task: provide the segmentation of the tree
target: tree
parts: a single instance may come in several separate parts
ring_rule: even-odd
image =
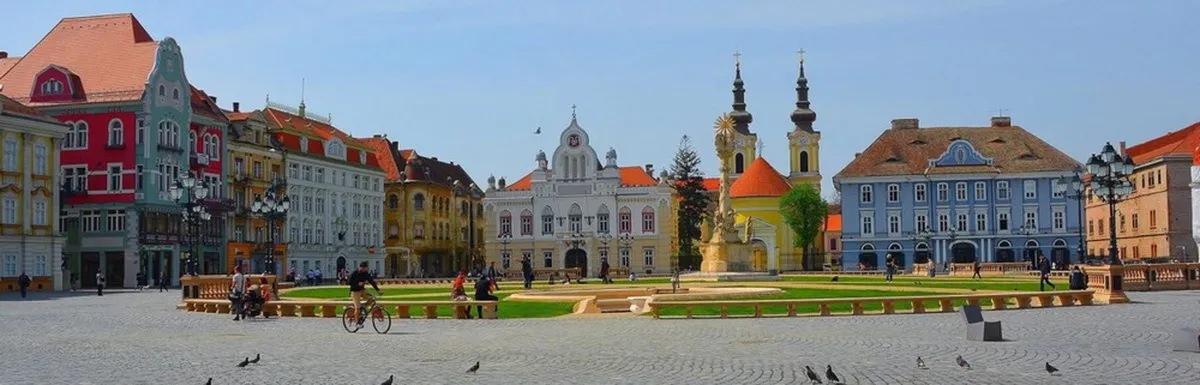
[[[793,239],[794,246],[800,248],[803,253],[803,265],[806,270],[810,270],[810,252],[813,244],[821,230],[824,221],[828,214],[828,205],[822,198],[816,188],[808,184],[801,184],[794,187],[780,199],[780,212],[785,222],[795,235]]]
[[[669,172],[673,180],[673,186],[679,198],[677,231],[678,245],[677,255],[679,256],[678,264],[675,268],[698,265],[699,253],[696,244],[700,237],[701,231],[700,227],[710,200],[703,181],[703,173],[699,168],[701,160],[699,155],[691,145],[689,137],[685,135],[681,139],[680,144]]]

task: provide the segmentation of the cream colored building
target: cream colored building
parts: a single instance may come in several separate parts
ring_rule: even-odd
[[[598,276],[602,261],[607,259],[611,267],[626,267],[638,273],[668,273],[677,245],[673,190],[664,177],[654,178],[653,165],[621,167],[617,165],[617,152],[610,148],[601,164],[587,133],[573,116],[569,126],[561,132],[559,145],[550,158],[543,152],[537,153],[535,170],[511,184],[490,177],[484,203],[486,259],[507,270],[520,270],[520,258],[531,258],[534,268],[581,268],[589,278]]]

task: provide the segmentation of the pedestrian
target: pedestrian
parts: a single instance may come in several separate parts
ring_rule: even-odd
[[[531,258],[527,256],[521,260],[522,268],[522,272],[524,280],[524,289],[531,289],[534,276]]]
[[[71,272],[70,279],[70,291],[74,292],[78,290],[79,286],[79,278],[78,274],[72,273]]]
[[[97,292],[98,296],[103,296],[103,292],[106,282],[104,275],[102,271],[98,271],[96,275]]]
[[[610,266],[606,258],[602,258],[601,262],[600,275],[603,284],[607,284],[612,283],[610,276]]]
[[[1043,255],[1039,255],[1039,268],[1041,275],[1041,279],[1039,283],[1040,291],[1045,291],[1045,286],[1048,285],[1053,289],[1056,289],[1055,285],[1049,280],[1051,269],[1051,265],[1047,258]]]
[[[242,274],[240,266],[234,268],[234,274],[231,280],[229,299],[231,302],[231,312],[235,313],[234,321],[238,321],[241,319],[242,311],[242,300],[247,286],[245,276]]]
[[[465,283],[467,276],[467,271],[464,269],[459,271],[459,273],[452,283],[452,291],[461,291],[465,293]]]
[[[893,283],[893,278],[896,268],[894,256],[890,255],[886,258],[886,275],[885,280],[889,283]]]
[[[28,287],[30,286],[31,280],[29,276],[23,271],[18,278],[18,284],[20,292],[21,298],[24,299],[27,297]]]
[[[982,279],[981,274],[981,262],[977,259],[976,259],[973,264],[973,274],[972,279]]]
[[[936,265],[933,259],[929,259],[927,262],[927,269],[929,278],[934,278],[936,274]]]
[[[163,291],[169,292],[169,287],[170,279],[168,274],[166,270],[163,270],[160,275],[159,280],[159,288],[160,292],[165,292]]]
[[[1081,270],[1079,266],[1073,266],[1071,270],[1069,281],[1069,290],[1086,290],[1088,282],[1087,277]]]
[[[490,264],[485,272],[485,276],[494,284],[498,284],[498,275],[497,270],[495,266],[495,262],[493,260]]]
[[[480,277],[475,284],[475,292],[474,299],[477,301],[497,301],[498,297],[493,294],[495,286],[489,277],[485,275]],[[476,306],[477,313],[480,319],[484,318],[482,311],[482,306]],[[467,313],[469,319],[470,316],[469,307]]]

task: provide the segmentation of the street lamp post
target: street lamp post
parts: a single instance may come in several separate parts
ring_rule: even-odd
[[[199,253],[199,247],[202,237],[200,233],[202,225],[212,218],[203,202],[209,193],[209,186],[202,180],[197,179],[189,172],[180,178],[169,188],[169,192],[174,201],[183,207],[182,220],[187,226],[192,240],[190,250],[185,261],[187,274],[194,276],[198,275],[197,269],[198,263],[196,254]]]
[[[275,260],[273,254],[277,240],[275,238],[276,219],[285,218],[290,208],[290,198],[287,196],[278,197],[275,192],[277,186],[272,185],[265,193],[263,197],[256,197],[251,206],[251,212],[261,216],[267,221],[268,229],[267,255],[264,264],[264,270],[271,274],[275,274]]]
[[[622,250],[626,252],[626,254],[630,254],[630,258],[632,258],[630,248],[634,240],[634,238],[629,232],[619,234],[618,239],[618,243]],[[628,261],[620,260],[623,266],[632,270],[632,263]]]
[[[597,236],[597,240],[600,244],[602,250],[604,250],[605,257],[603,257],[601,263],[605,262],[608,256],[609,249],[608,244],[613,241],[613,236],[608,233],[602,233]]]
[[[1086,257],[1086,241],[1084,229],[1084,209],[1085,199],[1088,195],[1083,182],[1083,178],[1084,170],[1078,167],[1073,170],[1072,175],[1058,178],[1058,186],[1059,192],[1063,194],[1064,198],[1077,200],[1078,219],[1079,223],[1078,226],[1079,238],[1077,250],[1079,263],[1083,263]]]
[[[1022,248],[1023,252],[1023,258],[1027,258],[1026,262],[1031,263],[1032,268],[1036,270],[1039,262],[1037,259],[1037,253],[1030,253],[1028,248],[1029,240],[1037,238],[1038,230],[1036,226],[1031,223],[1027,222],[1017,229],[1017,233],[1023,235],[1026,239],[1025,246]],[[1040,242],[1038,246],[1040,249]]]
[[[335,245],[335,254],[340,254],[340,250],[344,243],[345,237],[349,227],[348,221],[346,220],[344,216],[337,216],[331,224],[331,229],[336,233],[338,240],[338,244]],[[340,273],[337,267],[333,266],[336,274]],[[334,264],[330,260],[328,266]]]
[[[509,256],[509,250],[508,246],[512,242],[511,238],[512,238],[511,234],[507,233],[497,235],[498,242],[500,243],[502,250],[501,249],[502,254],[501,255],[502,259]],[[501,266],[505,269],[509,269],[511,265],[509,265],[511,257],[508,259],[501,260],[504,265],[505,266]]]
[[[1135,186],[1131,179],[1135,166],[1131,158],[1117,154],[1111,143],[1106,143],[1101,152],[1090,157],[1087,163],[1087,172],[1090,177],[1089,187],[1093,195],[1109,206],[1109,265],[1121,265],[1122,261],[1118,253],[1117,243],[1116,204],[1126,199],[1134,192]]]
[[[914,265],[918,263],[927,263],[928,261],[919,262],[916,260],[917,244],[923,242],[926,244],[926,251],[930,250],[930,243],[934,234],[927,226],[911,233],[911,237],[914,243],[913,254],[914,260],[913,258]],[[929,259],[928,255],[925,259]]]

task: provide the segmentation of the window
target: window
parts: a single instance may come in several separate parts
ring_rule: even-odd
[[[425,233],[424,228],[425,222],[421,221],[414,223],[413,230],[413,238],[421,239],[425,237]]]
[[[582,233],[582,212],[571,212],[568,216],[569,228],[572,233]],[[571,211],[578,210],[578,207],[576,207]]]
[[[1088,226],[1087,233],[1089,236],[1094,234],[1094,221],[1090,220],[1088,222]]]
[[[1065,187],[1056,179],[1051,180],[1051,186],[1052,198],[1060,199],[1065,197]]]
[[[873,213],[868,212],[861,214],[861,227],[862,235],[869,236],[874,234]]]
[[[642,233],[653,233],[655,230],[655,214],[652,208],[647,206],[643,209],[642,214]]]
[[[353,188],[357,189],[360,188],[360,175],[355,174],[352,179],[353,181]]]
[[[100,223],[100,211],[96,210],[85,210],[81,212],[82,224],[82,232],[96,232],[101,230]]]
[[[1157,245],[1155,244],[1151,244],[1150,247],[1150,256],[1152,257],[1156,257],[1160,256],[1158,254]]]
[[[205,140],[205,151],[209,156],[210,158],[215,159],[219,158],[220,152],[219,141],[217,135],[206,135]]]
[[[38,226],[43,226],[47,225],[47,202],[41,199],[37,199],[34,203],[33,220],[33,225]]]
[[[1121,232],[1125,232],[1126,228],[1126,224],[1125,215],[1123,214],[1119,214],[1119,227]]]
[[[508,270],[506,269],[510,269],[511,263],[511,255],[509,251],[504,251],[501,253],[502,261],[502,268]]]
[[[107,222],[107,231],[114,232],[125,231],[125,210],[108,210],[106,218]]]
[[[901,225],[900,221],[900,217],[897,213],[892,215],[889,215],[888,220],[888,231],[890,235],[895,235],[900,233],[900,229]]]
[[[1139,217],[1137,213],[1133,213],[1131,217],[1131,221],[1132,229],[1136,231],[1139,227]]]
[[[1037,185],[1036,180],[1025,180],[1023,183],[1023,190],[1024,196],[1026,200],[1032,200],[1037,198]]]
[[[123,124],[121,120],[117,119],[113,119],[109,124],[109,128],[108,143],[109,146],[119,146],[123,145]]]
[[[263,171],[262,163],[258,161],[254,161],[252,164],[252,173],[253,177],[257,179],[261,179],[263,175],[262,171]]]
[[[949,200],[948,191],[949,186],[948,183],[937,183],[937,200],[940,202],[945,202]]]
[[[598,233],[605,234],[609,234],[609,215],[607,211],[597,214],[597,229]]]
[[[144,182],[144,165],[137,165],[136,167],[135,190],[139,191],[143,188]]]
[[[145,140],[145,120],[140,118],[136,120],[137,127],[136,125],[136,130],[135,145],[141,145]]]
[[[644,260],[644,264],[647,266],[653,266],[654,262],[654,248],[643,248]]]
[[[950,229],[949,224],[949,220],[948,215],[944,214],[938,214],[938,232],[948,232]]]
[[[1065,212],[1060,210],[1055,210],[1052,214],[1052,223],[1054,231],[1066,231]],[[1136,227],[1136,213],[1134,216],[1135,229]]]
[[[630,267],[630,257],[631,252],[628,246],[620,249],[619,253],[620,265],[627,268]]]
[[[975,182],[975,201],[983,201],[987,199],[987,195],[986,192],[987,190],[985,182]]]
[[[1134,246],[1132,247],[1133,251],[1133,258],[1140,258],[1140,251],[1139,246]]]
[[[40,92],[42,96],[49,95],[57,95],[63,93],[63,83],[55,79],[50,79],[41,84],[40,88]]]
[[[622,207],[619,212],[619,233],[630,233],[632,228],[631,223],[631,215],[630,210],[626,207]]]
[[[549,250],[544,250],[543,252],[544,266],[546,268],[552,268],[553,266],[553,251]]]
[[[500,227],[499,231],[500,235],[511,235],[511,213],[507,211],[501,212],[499,223],[500,223]]]
[[[4,224],[17,224],[17,204],[16,197],[11,195],[5,195],[2,200],[2,215],[0,215],[1,222]]]
[[[4,276],[8,276],[13,277],[18,276],[17,269],[17,255],[4,255]]]
[[[1149,228],[1152,229],[1157,229],[1156,210],[1151,210],[1149,213]]]
[[[122,190],[122,170],[121,165],[117,164],[118,165],[110,165],[108,171],[108,191],[113,192],[118,192]]]
[[[543,210],[541,215],[542,233],[544,235],[553,235],[553,224],[554,216],[552,211],[549,206],[545,206]]]
[[[986,213],[977,213],[976,218],[976,232],[983,232],[987,231],[988,226],[987,225],[987,217]]]
[[[927,193],[925,184],[914,184],[914,198],[916,202],[925,202]]]
[[[48,260],[47,256],[41,255],[35,257],[34,274],[36,276],[47,276],[47,268]]]
[[[179,89],[175,88],[177,89],[173,89],[173,98],[176,100],[178,100],[180,95],[179,90]]]
[[[927,215],[922,213],[915,216],[915,231],[920,232],[929,230],[928,219]]]
[[[997,215],[997,223],[998,221],[997,229],[1001,231],[1008,231],[1010,226],[1009,225],[1009,213],[1005,212],[998,212]]]
[[[1098,219],[1097,222],[1097,231],[1102,237],[1105,233],[1105,228],[1106,230],[1104,219]]]
[[[956,183],[956,201],[965,201],[968,199],[967,188],[967,183],[963,182]]]
[[[1028,209],[1025,212],[1025,216],[1024,227],[1031,229],[1037,229],[1037,209]]]
[[[3,170],[7,172],[15,172],[18,166],[17,163],[18,154],[17,145],[17,140],[14,136],[5,137],[3,144]]]
[[[414,209],[417,210],[424,210],[424,206],[425,198],[423,194],[419,193],[416,193],[413,199],[414,201]]]
[[[88,130],[88,126],[86,122],[80,121],[69,125],[67,133],[64,137],[62,148],[67,150],[74,149],[87,149]]]
[[[964,232],[968,230],[967,226],[968,224],[968,218],[967,214],[958,214],[956,218],[957,219],[956,228],[957,231]]]
[[[997,186],[996,199],[1001,200],[1008,200],[1010,197],[1010,193],[1009,182],[1005,181],[998,181]]]
[[[889,184],[887,187],[887,195],[889,203],[895,203],[899,202],[900,196],[900,186],[897,184]]]
[[[872,203],[872,185],[861,185],[860,188],[860,203],[867,204]]]
[[[46,144],[42,142],[39,142],[34,145],[33,166],[32,175],[46,175],[48,172],[48,148]]]
[[[62,171],[64,184],[73,191],[87,191],[87,168],[84,166],[79,166],[77,167],[65,167]]]

